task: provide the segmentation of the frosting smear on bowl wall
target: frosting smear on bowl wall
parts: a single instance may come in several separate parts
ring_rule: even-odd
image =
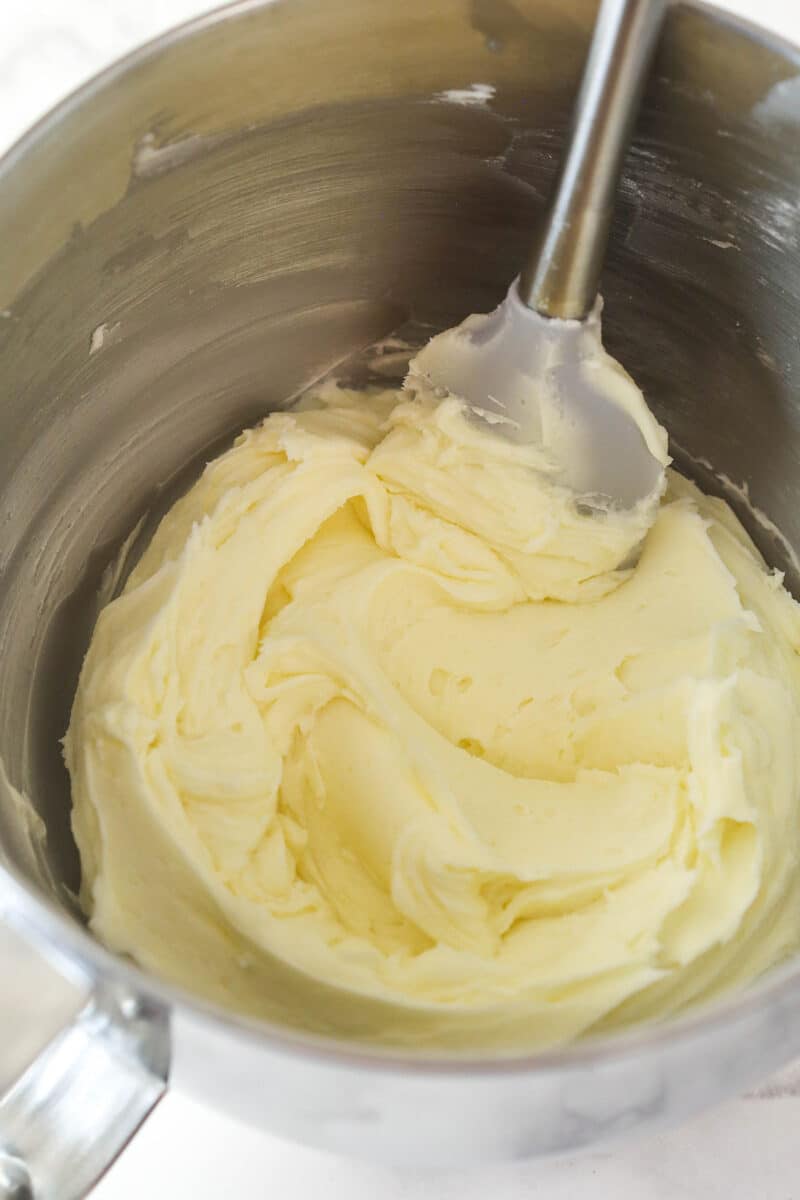
[[[65,743],[83,871],[82,900],[94,930],[109,946],[197,992],[252,1014],[269,1014],[268,970],[281,967],[343,995],[357,1023],[358,1005],[383,1004],[382,1040],[459,1021],[476,1045],[505,1035],[526,1046],[558,1045],[593,1030],[669,1015],[724,988],[746,983],[796,948],[800,939],[797,855],[800,820],[800,610],[724,502],[705,496],[675,472],[632,510],[587,508],[553,478],[539,449],[502,440],[470,417],[456,396],[441,397],[420,383],[416,390],[358,393],[330,385],[303,411],[274,413],[213,462],[166,516],[123,591],[101,614],[85,661]]]

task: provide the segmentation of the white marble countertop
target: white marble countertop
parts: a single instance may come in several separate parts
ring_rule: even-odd
[[[607,1152],[572,1160],[511,1165],[464,1173],[390,1170],[310,1151],[240,1126],[178,1094],[170,1092],[96,1190],[97,1200],[139,1200],[144,1196],[191,1200],[277,1196],[284,1200],[339,1200],[484,1200],[488,1195],[499,1200],[581,1200],[600,1197],[633,1200],[800,1200],[800,1063],[753,1094],[730,1102],[677,1130]],[[0,152],[66,92],[134,46],[210,6],[197,0],[0,0]],[[720,0],[720,4],[800,42],[800,0]]]

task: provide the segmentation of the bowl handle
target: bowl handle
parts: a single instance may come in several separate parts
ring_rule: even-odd
[[[0,1078],[0,1200],[75,1200],[86,1195],[118,1155],[166,1091],[169,1062],[168,1012],[114,984],[97,984],[90,990],[66,979],[35,953],[27,942],[0,925],[0,1041],[13,1051],[41,1032],[42,1016],[48,1009],[51,1027],[54,1013],[71,1006],[74,1012],[5,1092]]]

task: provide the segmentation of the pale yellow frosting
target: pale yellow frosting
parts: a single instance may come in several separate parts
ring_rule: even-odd
[[[272,415],[215,462],[166,516],[122,594],[101,613],[83,669],[65,746],[73,786],[74,826],[83,864],[83,901],[98,937],[153,970],[217,1002],[305,1026],[399,1043],[544,1045],[635,1019],[666,1015],[725,986],[745,982],[797,947],[800,935],[797,856],[800,813],[800,609],[764,563],[730,509],[671,473],[668,491],[629,513],[585,514],[569,491],[548,483],[532,450],[511,444],[470,422],[452,397],[441,402],[423,390],[417,395],[328,393],[318,410]],[[644,539],[636,567],[618,569]]]

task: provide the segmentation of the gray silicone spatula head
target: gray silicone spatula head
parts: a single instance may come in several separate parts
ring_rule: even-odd
[[[472,317],[432,339],[411,364],[408,383],[421,380],[463,398],[479,419],[489,422],[500,436],[541,444],[553,464],[555,477],[583,496],[628,509],[658,490],[668,458],[663,431],[653,419],[635,383],[602,348],[597,292],[623,156],[667,0],[602,0],[566,149],[543,229],[533,254],[501,305],[491,314]]]

